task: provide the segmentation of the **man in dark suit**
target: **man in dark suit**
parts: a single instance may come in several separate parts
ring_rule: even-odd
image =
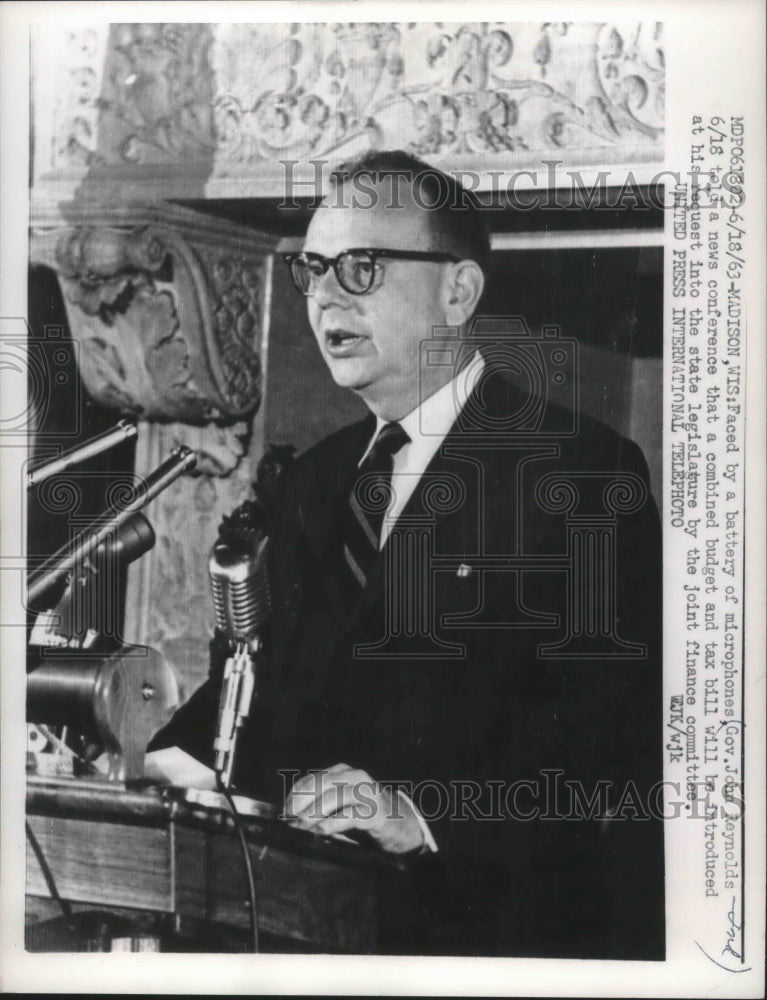
[[[478,329],[475,315],[483,287],[489,243],[474,204],[456,183],[404,154],[375,154],[336,176],[334,188],[310,223],[303,252],[287,258],[295,284],[306,296],[310,323],[335,381],[361,395],[370,417],[325,439],[294,461],[283,479],[281,516],[271,544],[274,609],[267,638],[269,668],[240,744],[236,785],[255,794],[284,798],[288,818],[325,834],[354,833],[405,859],[406,873],[382,886],[382,950],[403,953],[662,959],[664,952],[663,853],[661,806],[660,537],[644,459],[636,446],[552,400],[575,376],[566,342],[533,341],[521,321],[507,322],[502,333]],[[160,740],[209,759],[218,683],[214,677],[179,714]]]

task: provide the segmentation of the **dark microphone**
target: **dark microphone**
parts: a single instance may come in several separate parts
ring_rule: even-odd
[[[229,534],[215,542],[209,560],[209,571],[217,626],[229,640],[232,652],[226,663],[219,705],[216,736],[214,741],[215,769],[218,778],[225,788],[230,787],[238,733],[249,713],[256,686],[256,664],[262,646],[261,632],[271,610],[271,600],[267,566],[268,536],[260,530],[250,529]]]
[[[175,449],[167,459],[144,479],[135,484],[128,495],[99,515],[87,530],[78,534],[44,562],[38,569],[28,575],[27,599],[30,606],[67,572],[87,558],[112,534],[137,511],[143,508],[182,474],[194,468],[198,457],[188,448],[182,446]]]

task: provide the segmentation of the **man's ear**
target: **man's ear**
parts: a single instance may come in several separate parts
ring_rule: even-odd
[[[443,287],[445,315],[447,325],[459,327],[468,321],[474,313],[484,288],[484,275],[478,264],[473,260],[467,259],[446,267],[445,282]]]

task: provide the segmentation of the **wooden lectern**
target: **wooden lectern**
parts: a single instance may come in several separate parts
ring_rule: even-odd
[[[155,787],[133,789],[102,779],[28,776],[27,919],[28,950],[115,950],[115,937],[133,939],[133,950],[242,950],[242,933],[248,926],[247,882],[240,848],[226,804],[218,793]],[[350,953],[374,953],[377,939],[376,881],[384,870],[394,871],[397,863],[353,841],[328,838],[289,826],[279,819],[274,808],[252,800],[236,799],[250,850],[256,882],[258,922],[263,950]],[[85,909],[93,926],[95,913],[126,930],[108,933],[104,946],[74,941],[72,924]],[[45,934],[55,892],[73,908],[69,935]]]

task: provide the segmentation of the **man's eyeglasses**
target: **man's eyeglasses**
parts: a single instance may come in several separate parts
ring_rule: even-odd
[[[458,262],[460,258],[448,253],[385,249],[379,248],[354,248],[343,251],[334,258],[310,252],[287,253],[283,255],[296,288],[307,297],[313,295],[320,280],[326,273],[329,267],[333,268],[338,283],[347,292],[354,295],[363,295],[372,289],[376,274],[376,263],[379,258],[434,262]]]

